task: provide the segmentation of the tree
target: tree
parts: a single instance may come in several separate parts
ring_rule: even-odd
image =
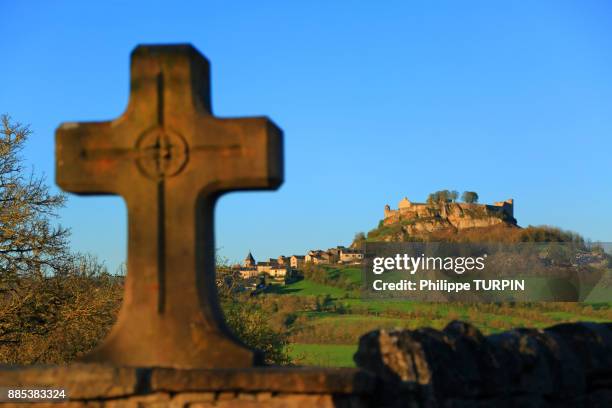
[[[356,248],[361,246],[366,240],[366,236],[364,232],[359,232],[355,234],[351,247]]]
[[[0,364],[64,364],[89,351],[105,337],[115,320],[123,295],[123,277],[108,274],[103,264],[90,255],[73,254],[60,273],[47,276],[33,274],[16,277],[11,283],[10,290],[5,290],[0,297]]]
[[[286,333],[274,329],[270,324],[271,314],[252,302],[251,296],[242,292],[241,287],[243,281],[238,272],[230,266],[227,258],[216,256],[217,291],[227,325],[237,337],[250,347],[263,351],[265,355],[265,363],[270,364],[281,365],[290,363],[288,351],[288,337]]]
[[[478,194],[476,192],[470,191],[464,191],[462,195],[462,200],[467,203],[477,203],[479,198]]]
[[[62,194],[51,194],[43,176],[38,177],[31,173],[27,175],[23,160],[20,154],[31,131],[28,127],[11,121],[9,116],[3,114],[0,118],[0,270],[3,280],[21,275],[35,273],[44,274],[61,271],[69,259],[68,240],[69,231],[64,228],[51,226],[51,219],[56,217],[56,211],[64,205],[66,197]]]
[[[448,190],[440,190],[430,194],[427,199],[427,203],[432,204],[443,204],[451,202],[456,200],[458,193],[455,191],[452,192]]]
[[[456,202],[456,199],[457,201],[459,195],[458,191],[454,190],[451,190],[449,194],[449,198],[452,202]]]
[[[289,344],[287,335],[278,331],[273,329],[270,324],[271,315],[265,311],[258,305],[250,304],[244,299],[241,301],[236,301],[225,303],[223,309],[226,321],[228,325],[237,336],[246,344],[264,352],[266,364],[285,365],[290,363],[290,359],[287,348]]]
[[[65,204],[64,194],[51,194],[44,178],[27,171],[21,155],[24,145],[31,133],[28,127],[11,121],[9,116],[3,114],[0,118],[0,362],[12,364],[45,363],[63,363],[91,349],[106,333],[114,320],[122,295],[122,278],[109,275],[101,262],[91,256],[70,253],[68,244],[69,230],[51,225],[57,210]]]

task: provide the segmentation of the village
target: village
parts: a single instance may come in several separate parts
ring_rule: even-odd
[[[358,249],[341,246],[324,250],[317,249],[308,251],[306,255],[296,255],[286,256],[282,255],[277,258],[268,258],[267,260],[257,262],[251,252],[249,251],[242,264],[238,264],[231,267],[232,275],[241,278],[240,286],[246,290],[256,291],[263,288],[272,283],[282,285],[296,281],[303,277],[303,269],[307,264],[314,265],[360,265],[364,256],[362,250]]]

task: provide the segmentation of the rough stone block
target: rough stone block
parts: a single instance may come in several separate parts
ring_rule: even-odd
[[[372,392],[376,385],[376,378],[371,374],[362,370],[352,369],[313,368],[256,367],[244,369],[183,370],[166,369],[160,368],[153,369],[151,376],[151,391],[181,392],[199,390],[266,392],[317,393],[344,394],[366,394]]]
[[[65,389],[71,399],[88,399],[117,397],[136,394],[139,383],[139,370],[133,368],[115,367],[103,364],[74,364],[67,366],[4,367],[0,369],[0,387],[20,387],[24,388],[34,386],[60,389]]]
[[[190,407],[197,404],[202,403],[209,403],[215,400],[216,396],[216,392],[194,392],[192,393],[183,393],[177,394],[171,399],[169,408],[181,408]]]
[[[608,324],[584,323],[558,325],[544,330],[534,329],[517,329],[485,337],[471,324],[453,321],[442,331],[430,329],[375,331],[362,336],[355,358],[358,366],[376,373],[384,381],[383,394],[387,399],[383,402],[393,405],[393,399],[407,400],[419,396],[419,403],[429,405],[444,404],[455,407],[478,407],[484,401],[495,406],[543,406],[564,404],[568,406],[583,406],[577,400],[587,398],[595,390],[610,390],[612,383],[612,332]]]

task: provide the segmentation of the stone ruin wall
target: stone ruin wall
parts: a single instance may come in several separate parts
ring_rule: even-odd
[[[491,214],[491,218],[505,215],[511,219],[514,219],[514,200],[510,199],[492,204],[462,203],[449,203],[438,207],[425,203],[412,203],[406,197],[398,203],[398,209],[391,209],[389,205],[384,206],[384,214],[383,225],[391,225],[406,220],[412,220],[421,218],[438,217],[448,218],[451,224],[455,227],[459,229],[463,228],[462,222],[453,222],[454,218],[456,221],[467,210],[480,210],[487,214]],[[465,227],[469,227],[471,223],[466,223]]]

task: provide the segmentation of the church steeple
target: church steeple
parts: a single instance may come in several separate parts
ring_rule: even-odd
[[[246,267],[254,267],[256,264],[255,260],[250,251],[249,251],[247,256],[246,257],[243,262],[243,266]]]

